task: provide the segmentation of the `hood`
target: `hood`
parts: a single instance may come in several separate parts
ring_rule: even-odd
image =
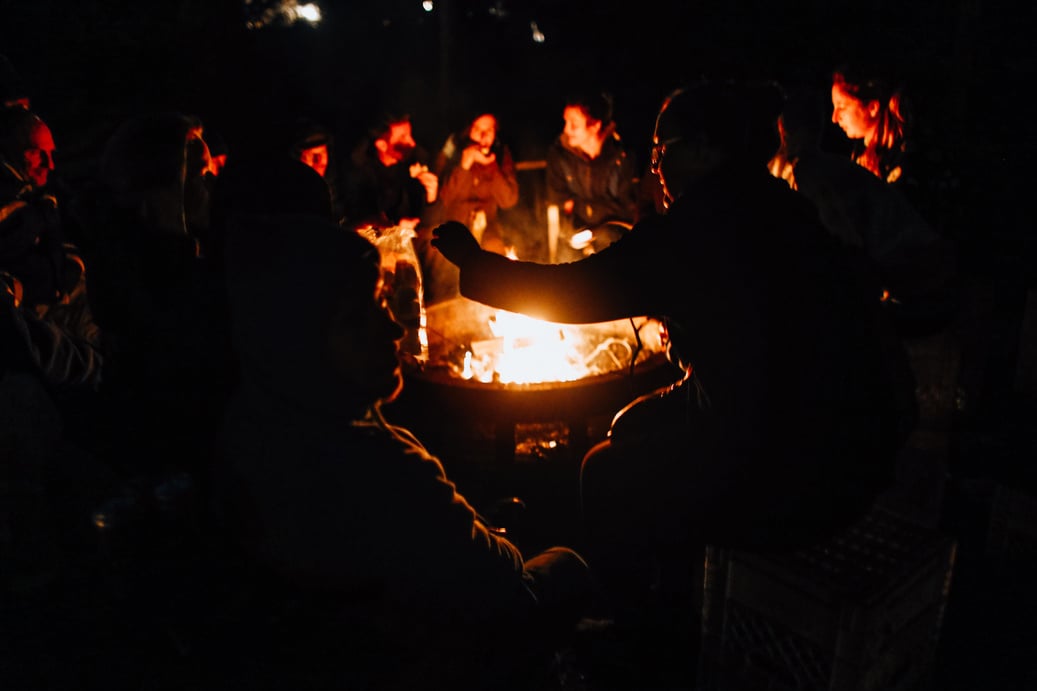
[[[373,402],[359,400],[341,385],[327,356],[329,324],[346,299],[372,299],[379,273],[377,248],[354,232],[314,215],[277,215],[235,216],[228,228],[226,265],[233,345],[241,364],[242,385],[261,390],[291,405],[316,412],[357,414]]]

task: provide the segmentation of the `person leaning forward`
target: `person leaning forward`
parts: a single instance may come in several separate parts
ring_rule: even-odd
[[[895,454],[912,424],[913,388],[899,342],[891,334],[880,301],[880,290],[863,257],[842,246],[823,229],[812,206],[768,174],[766,163],[778,146],[776,123],[783,95],[774,84],[706,83],[675,91],[662,103],[653,137],[652,161],[663,186],[668,212],[639,223],[618,242],[581,261],[557,266],[515,262],[480,249],[463,225],[449,222],[434,230],[433,245],[459,267],[462,295],[495,307],[565,323],[589,323],[642,315],[664,318],[671,336],[670,357],[686,371],[686,381],[668,395],[647,397],[619,414],[608,437],[584,457],[581,473],[582,510],[589,563],[611,585],[616,601],[645,597],[652,576],[639,566],[665,554],[701,555],[705,545],[779,547],[800,544],[837,531],[861,515],[892,480]]]

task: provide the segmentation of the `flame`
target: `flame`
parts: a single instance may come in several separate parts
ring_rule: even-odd
[[[582,250],[588,247],[594,239],[594,234],[592,230],[588,229],[584,229],[576,233],[571,237],[570,244],[573,249]]]
[[[665,329],[660,321],[645,317],[592,324],[558,324],[503,310],[497,310],[464,298],[458,298],[435,304],[428,309],[429,359],[425,362],[429,368],[446,370],[449,376],[489,384],[534,384],[575,381],[583,378],[624,371],[633,366],[635,357],[639,363],[665,350]]]
[[[502,383],[526,383],[544,381],[571,381],[584,377],[589,373],[586,367],[581,365],[579,353],[576,348],[576,340],[567,328],[560,325],[505,311],[498,311],[490,323],[491,330],[501,341],[501,351],[496,364],[496,371]]]
[[[494,338],[473,341],[470,350],[465,351],[462,365],[457,375],[467,380],[473,379],[485,383],[522,384],[574,381],[608,371],[621,370],[628,366],[635,355],[633,346],[625,340],[612,337],[594,339],[579,326],[557,324],[510,312],[498,310],[487,321]],[[657,322],[650,322],[657,327],[648,338],[650,351],[657,350],[660,333]]]

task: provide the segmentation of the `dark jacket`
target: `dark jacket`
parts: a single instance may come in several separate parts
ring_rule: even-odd
[[[583,261],[560,265],[535,265],[482,253],[461,271],[461,294],[494,307],[534,314],[551,321],[576,323],[606,321],[637,315],[666,317],[676,358],[692,366],[709,402],[708,423],[698,442],[722,455],[733,479],[748,471],[765,484],[770,473],[795,476],[815,486],[878,488],[891,480],[893,451],[903,440],[892,369],[902,372],[905,365],[899,343],[890,343],[879,301],[879,286],[861,258],[840,245],[820,224],[812,207],[760,167],[759,171],[721,170],[711,175],[674,203],[666,216],[639,223],[625,238]]]
[[[65,277],[71,271],[66,265],[66,251],[61,230],[61,221],[55,197],[35,188],[20,175],[15,168],[0,157],[0,270],[9,272],[21,281],[24,292],[23,302],[29,307],[48,306],[55,303],[73,288],[78,275]]]
[[[223,487],[238,535],[249,554],[299,586],[374,598],[392,609],[410,610],[415,625],[421,611],[437,611],[462,621],[521,620],[535,603],[526,585],[521,554],[510,542],[490,532],[444,473],[443,467],[410,433],[364,411],[374,402],[362,400],[338,374],[327,355],[329,321],[337,316],[345,295],[355,295],[364,288],[357,283],[355,266],[344,265],[339,241],[313,219],[286,216],[247,225],[246,237],[269,238],[272,226],[285,229],[275,235],[308,234],[311,245],[286,249],[241,246],[242,232],[232,229],[228,252],[228,280],[236,352],[240,358],[241,380],[229,405],[223,437]],[[283,283],[269,281],[263,265],[276,259]],[[301,295],[279,288],[292,285]]]
[[[593,160],[580,152],[569,147],[560,137],[552,143],[547,154],[547,185],[548,203],[560,205],[571,198],[574,202],[573,217],[573,228],[595,227],[611,221],[633,223],[636,219],[636,205],[633,181],[635,174],[632,160],[626,153],[618,136],[614,133],[604,141],[600,155]]]
[[[345,173],[343,189],[345,220],[348,225],[355,228],[370,225],[381,227],[396,225],[403,218],[422,218],[427,206],[426,190],[418,180],[410,176],[409,167],[414,163],[426,163],[427,158],[420,149],[415,150],[409,158],[394,165],[387,167],[382,164],[372,143],[364,141],[353,153],[350,165]]]

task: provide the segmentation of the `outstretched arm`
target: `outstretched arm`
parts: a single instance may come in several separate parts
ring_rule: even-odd
[[[553,265],[514,261],[500,255],[481,250],[464,224],[449,222],[434,229],[432,244],[461,269],[461,291],[465,297],[499,308],[561,323],[593,323],[649,314],[654,311],[650,289],[651,273],[656,262],[648,252],[652,241],[650,229],[635,238],[635,232],[599,253],[577,262]]]

